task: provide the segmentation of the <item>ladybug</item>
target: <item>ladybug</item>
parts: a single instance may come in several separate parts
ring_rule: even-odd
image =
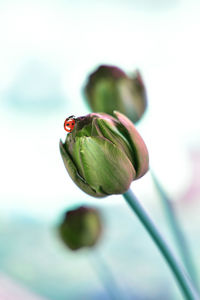
[[[75,124],[75,116],[73,115],[67,118],[66,119],[64,123],[64,128],[67,132],[71,133],[74,128]]]

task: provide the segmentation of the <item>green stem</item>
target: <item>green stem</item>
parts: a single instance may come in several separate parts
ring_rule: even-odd
[[[176,259],[166,242],[162,236],[159,232],[156,226],[146,212],[140,203],[130,189],[125,193],[123,195],[129,205],[135,213],[152,238],[162,254],[166,260],[178,283],[184,296],[188,300],[199,300],[200,298],[192,283],[187,275],[179,263]]]
[[[197,288],[198,286],[197,275],[192,258],[192,256],[187,242],[183,232],[176,216],[172,203],[161,185],[153,172],[151,170],[151,175],[156,188],[162,200],[162,203],[168,219],[169,223],[171,227],[171,230],[174,236],[174,239],[176,243],[178,248],[184,264],[188,271],[188,272],[196,285]]]
[[[102,256],[101,256],[97,250],[95,250],[93,255],[90,257],[92,258],[91,261],[94,269],[95,269],[98,276],[104,287],[104,288],[108,295],[111,300],[122,299],[124,299],[123,298],[113,275],[112,271],[106,263]]]

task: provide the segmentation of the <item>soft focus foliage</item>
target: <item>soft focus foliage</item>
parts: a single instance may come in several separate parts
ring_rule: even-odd
[[[95,245],[100,236],[102,229],[101,221],[99,213],[96,209],[82,206],[72,210],[67,211],[64,218],[59,226],[59,230],[60,236],[64,243],[72,250],[77,250],[84,247],[91,247]]]
[[[124,114],[135,124],[143,115],[146,109],[147,104],[146,93],[142,78],[138,70],[132,76],[128,76],[120,69],[118,67],[106,65],[102,65],[90,75],[87,83],[84,90],[85,92],[86,98],[93,112],[104,112],[109,114],[114,115],[114,109]]]

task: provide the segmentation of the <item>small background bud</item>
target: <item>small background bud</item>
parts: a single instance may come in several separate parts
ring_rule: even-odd
[[[128,76],[120,69],[114,66],[102,65],[89,76],[88,81],[84,89],[86,99],[90,106],[93,112],[104,112],[113,115],[113,111],[116,110],[124,114],[134,123],[140,120],[146,109],[147,105],[146,91],[143,82],[142,78],[139,71],[135,71],[132,76]]]
[[[102,229],[101,221],[99,213],[96,209],[82,206],[81,207],[67,211],[65,214],[63,219],[60,224],[58,228],[60,236],[64,243],[72,250],[77,250],[84,247],[91,247],[95,245],[100,236]]]

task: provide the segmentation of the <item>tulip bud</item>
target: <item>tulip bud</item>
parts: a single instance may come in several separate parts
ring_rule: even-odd
[[[82,206],[76,209],[71,210],[66,212],[62,221],[58,228],[60,236],[64,243],[72,250],[76,250],[85,247],[91,247],[95,245],[100,236],[102,230],[100,217],[99,213],[96,209]]]
[[[104,112],[114,116],[113,111],[116,110],[124,114],[135,124],[142,116],[146,109],[147,105],[147,101],[145,88],[139,71],[135,71],[134,76],[127,76],[121,69],[117,68],[118,67],[102,65],[94,72],[89,76],[88,81],[84,90],[87,102],[88,102],[93,112]]]
[[[107,114],[93,113],[76,119],[76,123],[72,133],[67,135],[65,143],[60,142],[60,151],[66,168],[73,181],[84,191],[88,194],[95,197],[103,197],[114,194],[121,194],[127,191],[132,181],[142,176],[147,172],[149,159],[148,155],[148,151],[144,142],[131,121],[125,116],[118,112],[114,112],[117,119]]]

